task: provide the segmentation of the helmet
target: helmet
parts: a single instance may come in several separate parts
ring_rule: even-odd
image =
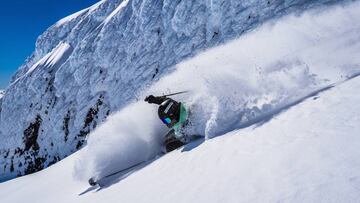
[[[160,119],[170,128],[176,124],[178,122],[179,118],[180,104],[177,102],[169,98],[162,103],[160,105],[158,109],[158,114]]]

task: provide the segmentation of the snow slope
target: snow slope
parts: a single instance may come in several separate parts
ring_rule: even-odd
[[[300,16],[289,16],[275,22],[271,22],[252,32],[221,47],[215,48],[177,66],[177,70],[157,82],[143,93],[158,93],[167,86],[171,92],[181,87],[191,88],[191,100],[186,96],[178,97],[196,110],[197,120],[202,124],[190,129],[202,132],[208,139],[202,143],[193,143],[145,166],[124,179],[111,181],[101,190],[87,186],[86,179],[90,174],[101,175],[128,165],[133,161],[146,159],[156,154],[159,149],[158,141],[162,131],[154,113],[156,107],[136,102],[108,118],[106,122],[92,133],[85,148],[60,162],[40,172],[0,184],[0,202],[20,202],[32,200],[38,202],[207,202],[359,202],[360,176],[359,126],[360,97],[357,92],[360,87],[360,63],[355,54],[359,51],[360,3],[356,2],[345,6],[335,6],[328,9],[311,10]]]
[[[189,146],[171,153],[141,169],[121,181],[117,181],[100,190],[87,186],[85,182],[75,181],[72,176],[74,164],[79,157],[79,152],[40,172],[19,178],[0,184],[0,200],[7,203],[28,201],[37,202],[159,202],[328,202],[358,202],[360,198],[360,153],[359,149],[360,137],[360,127],[359,123],[360,99],[356,91],[360,88],[360,78],[356,77],[342,84],[313,96],[292,107],[286,108],[272,119],[264,123],[228,133],[223,136],[208,140],[195,148]]]
[[[191,110],[190,119],[191,124],[184,129],[188,134],[204,135],[207,139],[218,136],[233,130],[243,128],[258,123],[264,122],[283,109],[295,104],[312,95],[360,73],[360,59],[353,56],[360,48],[359,36],[360,26],[356,19],[360,19],[360,3],[354,3],[345,7],[338,6],[325,10],[312,10],[301,16],[289,16],[283,19],[266,24],[257,30],[223,46],[212,49],[178,65],[177,70],[161,79],[142,94],[141,99],[151,93],[161,95],[164,90],[171,92],[190,89],[190,93],[173,97],[183,102]],[[130,105],[119,112],[109,117],[107,121],[93,132],[88,140],[88,145],[81,155],[76,166],[76,177],[84,181],[92,177],[100,177],[154,156],[160,152],[160,144],[166,129],[161,124],[157,117],[155,105],[148,105],[141,101]]]
[[[19,69],[6,91],[6,95],[2,98],[0,120],[0,140],[7,140],[0,143],[0,162],[1,166],[0,181],[41,170],[81,148],[85,144],[88,134],[106,119],[108,115],[121,109],[133,101],[140,95],[140,91],[158,80],[163,76],[175,70],[175,65],[190,57],[207,49],[232,40],[274,18],[295,12],[299,14],[309,8],[332,5],[336,3],[353,2],[349,0],[320,0],[314,1],[292,0],[277,0],[211,1],[205,0],[191,1],[169,0],[156,1],[148,0],[103,0],[90,7],[61,20],[52,26],[38,38],[34,52]]]

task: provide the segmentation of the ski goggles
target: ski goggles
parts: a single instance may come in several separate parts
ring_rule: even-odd
[[[167,125],[171,123],[171,119],[169,118],[166,118],[162,119],[163,123],[167,124]]]

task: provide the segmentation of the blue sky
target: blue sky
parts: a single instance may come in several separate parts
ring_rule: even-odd
[[[5,88],[8,84],[11,76],[32,52],[35,47],[35,42],[38,36],[42,33],[50,26],[62,18],[91,5],[99,1],[100,0],[8,0],[0,2],[0,71],[0,89]]]

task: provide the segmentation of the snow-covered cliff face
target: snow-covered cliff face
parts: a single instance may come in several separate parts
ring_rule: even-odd
[[[170,0],[155,1],[147,0],[104,0],[87,9],[81,11],[59,21],[38,38],[35,51],[14,76],[11,85],[7,88],[5,96],[1,99],[0,132],[0,159],[1,167],[0,180],[8,179],[20,175],[32,173],[54,163],[79,149],[85,142],[87,135],[112,112],[118,110],[130,101],[137,98],[137,93],[157,79],[173,70],[173,66],[183,60],[205,49],[235,38],[265,21],[292,11],[300,11],[314,6],[338,2],[338,0],[320,0],[314,1],[292,0],[256,0],[246,1],[206,0],[192,1]]]
[[[2,97],[4,96],[5,92],[4,90],[0,90],[0,114],[1,112]]]

